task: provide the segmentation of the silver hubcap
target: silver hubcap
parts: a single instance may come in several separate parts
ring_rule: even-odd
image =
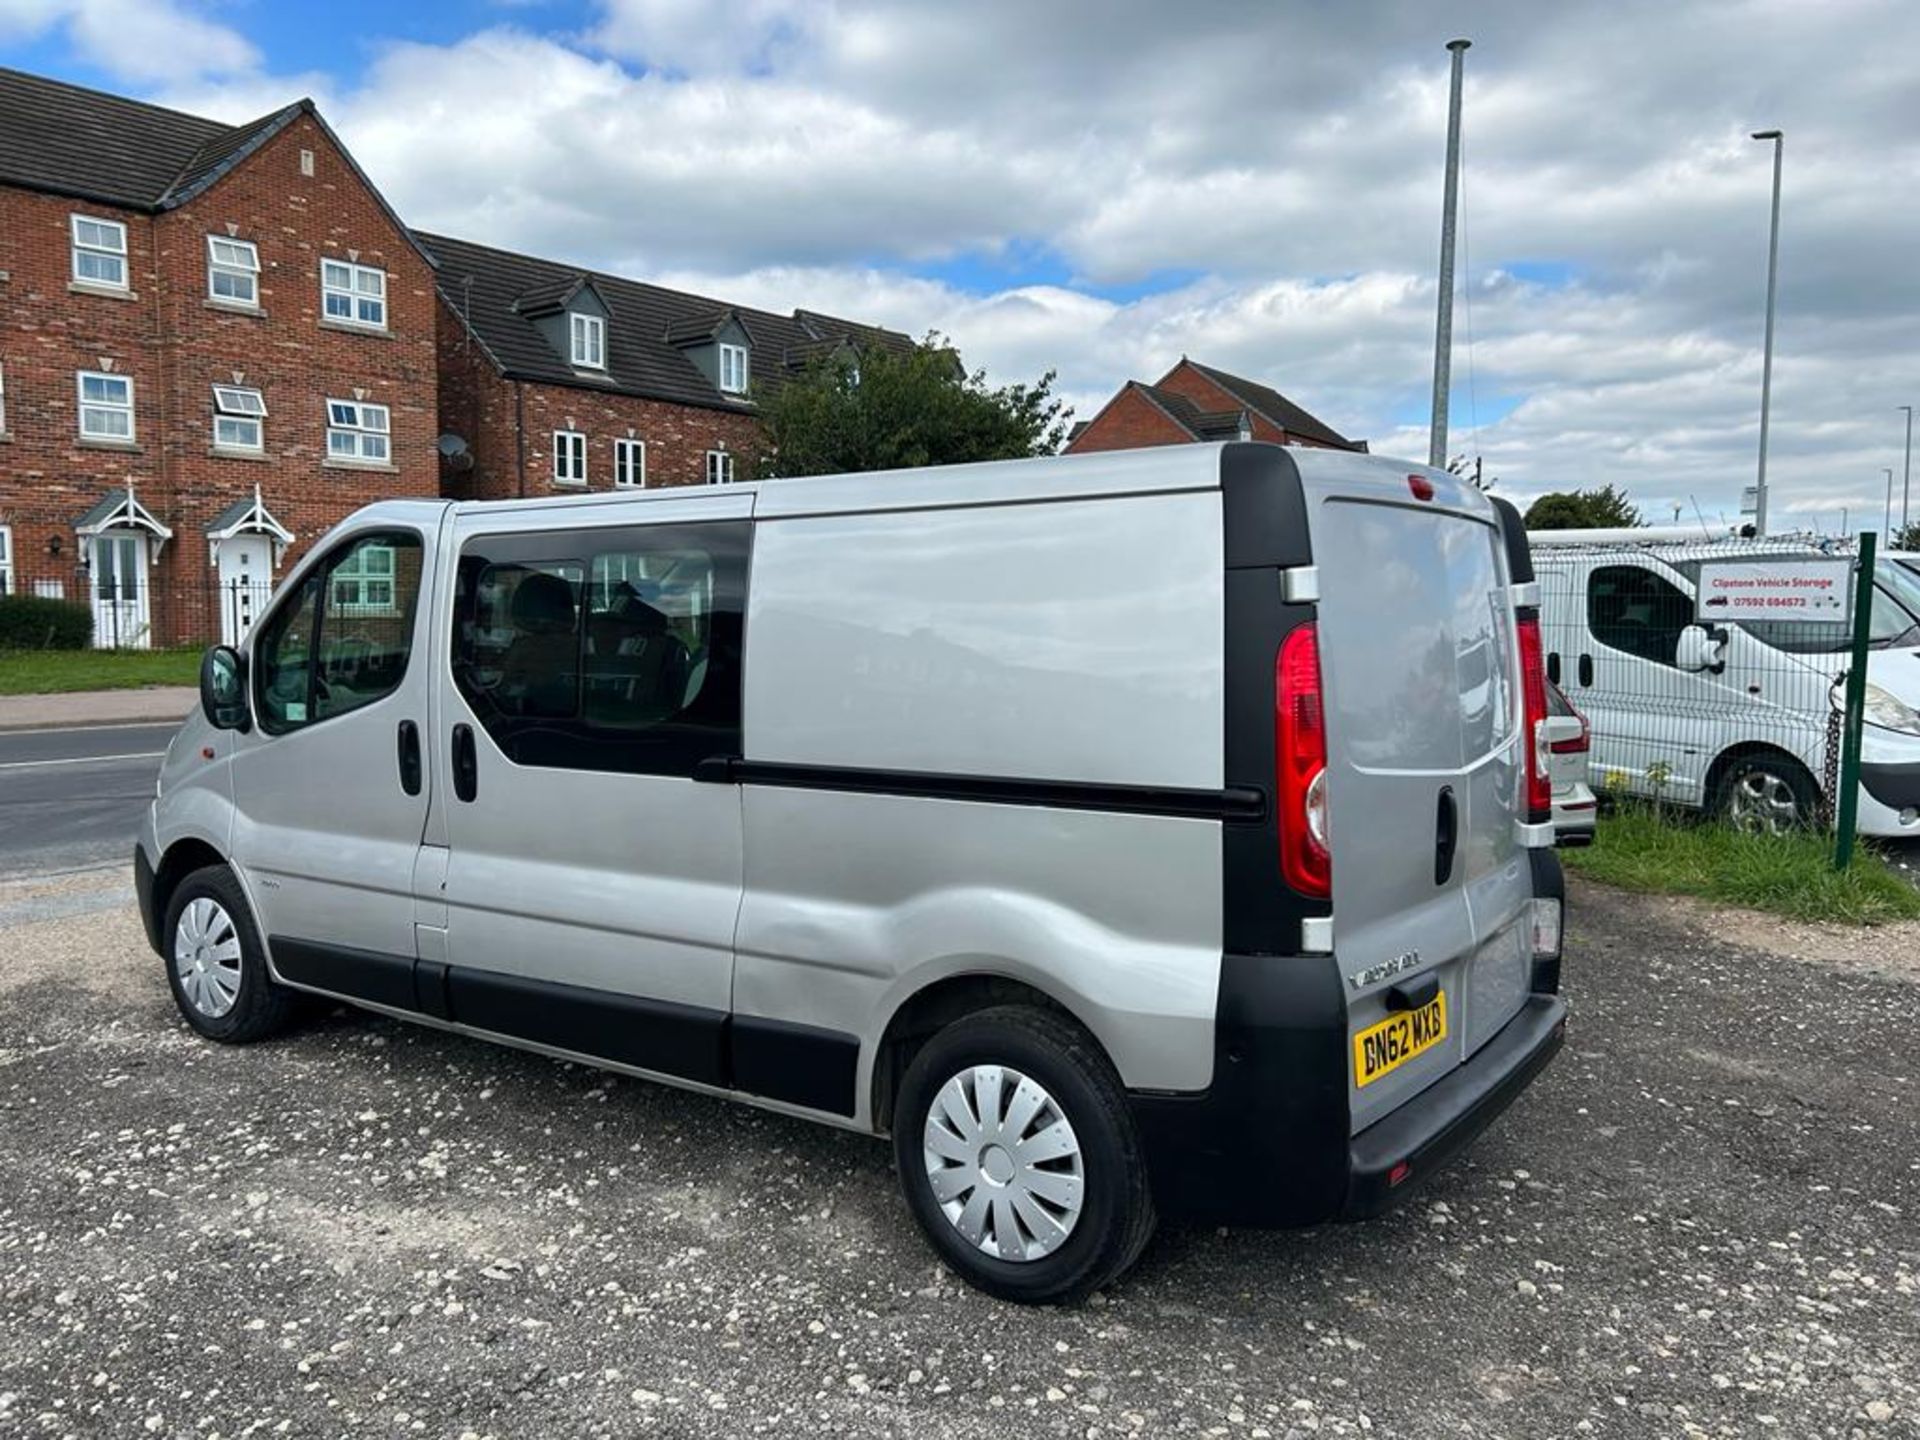
[[[1804,819],[1792,786],[1781,776],[1770,771],[1751,771],[1739,776],[1733,786],[1728,805],[1728,817],[1737,828],[1751,832],[1781,834],[1799,827]]]
[[[190,901],[179,917],[174,940],[173,964],[182,992],[195,1011],[206,1018],[220,1018],[231,1009],[238,995],[241,978],[241,949],[234,923],[219,902],[203,897]]]
[[[1080,1147],[1071,1123],[1052,1096],[1036,1080],[1003,1066],[978,1065],[954,1075],[938,1091],[924,1126],[923,1156],[931,1189],[944,1214],[966,1240],[995,1258],[1016,1262],[1035,1261],[1057,1250],[1071,1234],[1083,1208],[1085,1187]]]

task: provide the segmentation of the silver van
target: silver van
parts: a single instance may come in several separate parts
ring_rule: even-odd
[[[984,1291],[1025,1302],[1077,1298],[1125,1271],[1162,1215],[1294,1226],[1379,1212],[1487,1125],[1561,1046],[1561,888],[1539,732],[1546,705],[1535,597],[1518,515],[1444,473],[1349,453],[1228,444],[900,472],[505,503],[381,502],[350,517],[294,570],[241,648],[208,652],[201,708],[171,745],[134,863],[143,916],[184,1018],[209,1039],[253,1041],[283,1026],[302,992],[891,1138],[908,1207],[946,1263]]]

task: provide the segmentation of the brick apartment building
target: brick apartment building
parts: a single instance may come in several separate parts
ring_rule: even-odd
[[[359,506],[389,496],[507,497],[631,485],[721,483],[750,476],[762,443],[757,404],[812,357],[851,346],[910,346],[906,336],[806,312],[777,315],[407,229],[308,100],[236,127],[0,67],[0,593],[37,593],[90,603],[97,644],[141,646],[238,637],[303,548]]]
[[[1153,385],[1130,380],[1088,421],[1074,427],[1064,451],[1073,453],[1226,440],[1259,440],[1284,444],[1366,451],[1366,442],[1350,440],[1272,388],[1183,358]]]
[[[347,512],[378,497],[437,493],[434,281],[429,259],[307,100],[234,127],[0,69],[0,567],[7,590],[91,600],[97,643],[143,645],[240,631],[288,560]]]
[[[762,441],[756,407],[788,377],[822,354],[868,346],[911,347],[908,336],[805,311],[778,315],[446,237],[422,234],[418,238],[436,258],[442,302],[439,329],[439,407],[448,447],[446,490],[460,497],[494,499],[643,486],[724,483],[753,476]]]

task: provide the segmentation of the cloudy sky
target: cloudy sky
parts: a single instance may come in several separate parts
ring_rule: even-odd
[[[1512,497],[1613,480],[1662,521],[1676,504],[1732,517],[1755,468],[1771,151],[1747,132],[1780,126],[1787,139],[1771,476],[1777,521],[1878,523],[1888,465],[1900,481],[1905,403],[1920,403],[1920,6],[1908,0],[1625,0],[1459,4],[1419,0],[597,0],[0,0],[0,61],[238,121],[311,93],[391,201],[416,224],[776,308],[807,305],[919,332],[937,326],[998,381],[1051,370],[1084,418],[1126,377],[1155,379],[1183,353],[1271,383],[1380,452],[1425,456],[1449,37],[1470,36],[1452,450],[1479,455]]]

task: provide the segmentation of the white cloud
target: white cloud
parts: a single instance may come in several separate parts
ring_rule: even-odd
[[[1449,26],[1422,0],[1343,6],[1109,0],[1097,7],[988,0],[604,0],[595,21],[575,36],[496,27],[444,46],[370,41],[375,60],[359,75],[270,81],[229,41],[210,46],[215,62],[173,77],[166,97],[238,119],[312,89],[366,167],[417,224],[785,308],[804,303],[917,331],[936,324],[1000,380],[1059,368],[1061,390],[1088,412],[1126,377],[1157,378],[1182,352],[1266,380],[1376,448],[1423,454]],[[1731,510],[1754,469],[1769,167],[1749,130],[1778,123],[1788,134],[1773,450],[1777,508],[1839,506],[1899,463],[1899,404],[1920,397],[1920,268],[1909,259],[1920,220],[1920,138],[1911,121],[1920,10],[1899,1],[1594,0],[1542,10],[1533,0],[1482,0],[1472,9],[1453,449],[1476,449],[1516,496],[1566,485],[1624,484],[1652,514],[1673,503]],[[0,35],[66,23],[77,44],[105,44],[75,17],[132,0],[0,0]],[[1165,273],[1185,277],[1176,289],[1129,299],[1126,286]],[[157,56],[190,48],[143,39]]]
[[[0,0],[0,41],[10,38],[35,38],[61,27],[77,55],[117,77],[135,83],[176,83],[201,77],[236,75],[255,69],[261,61],[258,50],[237,31],[204,18],[172,0]]]

